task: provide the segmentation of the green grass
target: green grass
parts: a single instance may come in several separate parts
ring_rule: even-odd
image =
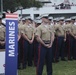
[[[72,60],[74,61],[61,61],[58,63],[53,63],[53,75],[76,75],[76,61]],[[18,75],[36,75],[36,69],[33,65],[33,67],[27,67],[27,68],[23,70],[19,70],[18,73]],[[44,66],[43,75],[47,75],[46,72],[46,66]]]

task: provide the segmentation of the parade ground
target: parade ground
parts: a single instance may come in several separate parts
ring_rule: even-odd
[[[76,61],[74,60],[72,61],[61,61],[57,63],[53,63],[53,75],[76,75]],[[36,75],[36,69],[33,65],[33,67],[27,67],[26,69],[22,70],[20,70],[18,71],[18,75]],[[46,72],[46,66],[44,66],[43,75],[47,75]]]

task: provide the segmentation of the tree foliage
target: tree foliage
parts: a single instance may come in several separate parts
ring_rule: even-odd
[[[7,11],[8,9],[12,11],[12,12],[17,10],[18,8],[19,10],[19,6],[22,6],[24,8],[37,7],[38,7],[38,8],[42,6],[42,5],[39,1],[33,0],[3,0],[3,7],[4,11]]]

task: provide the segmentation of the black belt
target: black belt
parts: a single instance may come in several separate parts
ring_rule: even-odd
[[[44,40],[42,41],[46,44],[50,44],[52,42],[50,40],[46,40],[48,41]]]
[[[76,37],[76,34],[74,34],[75,35]]]
[[[0,41],[4,41],[5,40],[0,40]]]
[[[65,37],[63,36],[56,36],[59,37]]]

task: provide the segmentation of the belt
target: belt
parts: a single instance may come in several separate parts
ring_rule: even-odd
[[[65,37],[63,36],[56,36],[59,37]]]
[[[0,41],[4,41],[5,40],[0,40]]]
[[[75,35],[76,37],[76,34],[74,34]]]
[[[70,32],[68,31],[65,33],[70,34]]]
[[[44,40],[42,41],[46,44],[50,44],[52,42],[50,40],[46,40],[48,41]]]
[[[33,39],[28,39],[31,40]]]

